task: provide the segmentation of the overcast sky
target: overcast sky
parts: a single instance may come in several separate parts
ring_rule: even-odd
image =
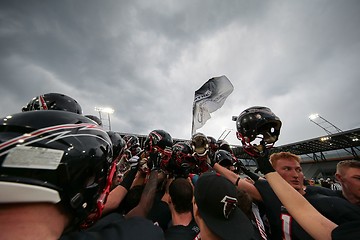
[[[175,138],[190,138],[194,92],[210,78],[223,75],[227,76],[234,86],[234,90],[221,109],[211,114],[212,118],[198,132],[218,138],[225,129],[232,129],[227,139],[232,144],[240,144],[235,135],[236,127],[231,118],[250,106],[268,106],[283,122],[278,146],[325,135],[325,131],[308,120],[309,114],[316,112],[342,130],[347,130],[360,127],[360,1],[338,0],[276,0],[272,1],[240,0],[225,1],[215,0],[155,0],[103,1],[91,0],[31,1],[1,0],[0,5],[0,58],[1,88],[0,115],[4,116],[18,112],[34,97],[41,94],[53,92],[63,93],[74,98],[81,104],[84,114],[98,115],[94,107],[113,107],[115,111],[111,118],[111,126],[113,131],[141,134],[147,134],[154,129],[165,129]]]

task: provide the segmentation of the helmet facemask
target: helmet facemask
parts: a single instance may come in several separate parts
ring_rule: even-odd
[[[171,158],[172,164],[172,169],[171,169],[175,176],[180,177],[178,176],[187,178],[190,172],[191,173],[195,171],[193,170],[197,167],[195,157],[191,154],[193,153],[192,148],[189,143],[185,142],[181,142],[174,144],[172,148],[172,160]]]
[[[155,130],[151,132],[150,133],[145,141],[145,149],[147,156],[151,153],[158,153],[161,159],[161,161],[160,166],[163,171],[167,171],[167,167],[170,161],[172,154],[172,145],[173,141],[170,135],[166,132],[162,130]]]
[[[193,135],[191,141],[191,145],[193,150],[193,154],[192,155],[200,162],[204,161],[208,161],[209,145],[207,137],[203,134],[201,133],[197,133]]]

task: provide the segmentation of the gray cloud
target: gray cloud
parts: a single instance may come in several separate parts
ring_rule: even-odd
[[[310,122],[307,117],[310,113],[317,112],[344,130],[360,126],[357,96],[359,89],[360,31],[357,25],[360,21],[360,3],[355,1],[184,1],[36,1],[0,1],[0,58],[1,84],[0,93],[2,97],[0,112],[2,116],[16,112],[34,96],[49,92],[61,92],[78,100],[82,106],[85,114],[96,114],[94,106],[112,106],[116,111],[111,117],[112,129],[120,131],[146,134],[153,129],[160,128],[167,130],[176,138],[190,138],[193,92],[211,77],[225,75],[231,80],[235,88],[221,109],[212,114],[212,118],[199,131],[217,137],[226,129],[235,129],[235,124],[231,120],[231,115],[237,115],[245,108],[256,105],[268,106],[282,119],[283,125],[279,145],[324,135],[324,131]],[[229,142],[239,144],[233,130],[228,138]]]

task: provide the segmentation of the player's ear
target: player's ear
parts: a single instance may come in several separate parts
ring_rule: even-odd
[[[167,195],[166,200],[166,201],[168,204],[172,204],[172,200],[170,195],[169,194],[165,194]]]
[[[342,182],[342,176],[338,173],[336,173],[335,176],[336,180],[340,182]]]
[[[193,199],[193,214],[195,218],[200,218],[201,220],[201,216],[196,203],[194,197]]]

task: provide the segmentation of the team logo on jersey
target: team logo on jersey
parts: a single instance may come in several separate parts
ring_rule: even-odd
[[[232,197],[226,196],[220,201],[223,203],[224,203],[223,212],[224,217],[227,219],[228,219],[230,214],[231,214],[233,210],[235,210],[237,202],[237,199]]]

